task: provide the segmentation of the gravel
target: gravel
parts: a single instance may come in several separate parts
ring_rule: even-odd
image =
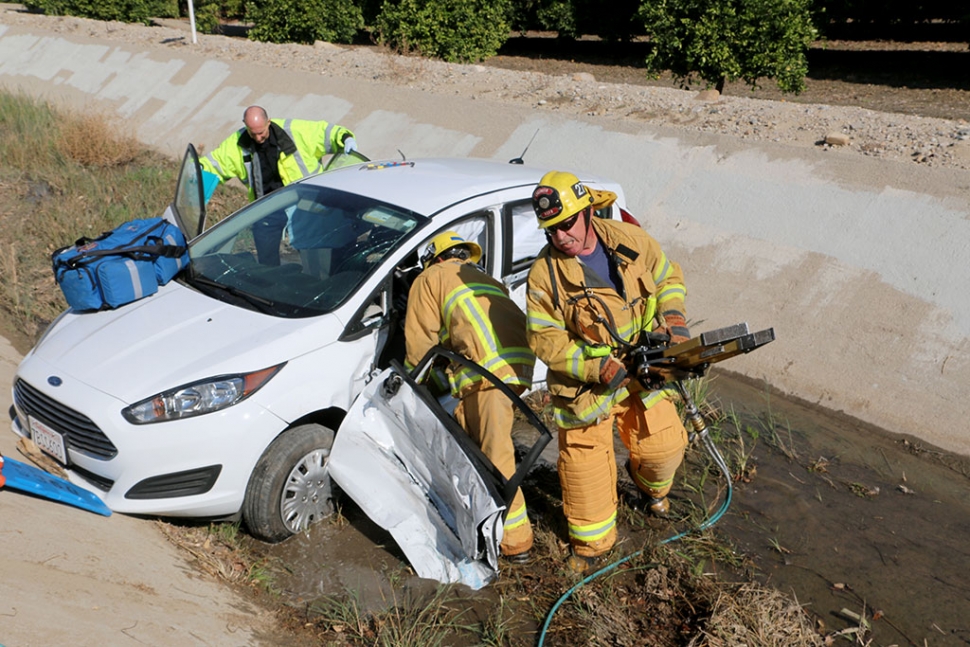
[[[17,10],[17,5],[6,5],[1,20],[8,25],[42,26],[46,29],[171,50],[188,50],[210,58],[248,62],[401,86],[417,90],[527,106],[534,110],[592,118],[626,119],[649,125],[724,135],[753,142],[764,141],[829,150],[835,148],[849,153],[935,167],[970,169],[970,125],[966,121],[877,112],[857,107],[799,103],[717,95],[716,91],[694,92],[669,88],[600,82],[590,73],[549,74],[532,71],[517,71],[482,65],[463,65],[393,54],[375,47],[334,45],[320,42],[310,45],[258,43],[239,37],[199,34],[194,44],[185,21],[163,20],[151,26],[29,14]]]

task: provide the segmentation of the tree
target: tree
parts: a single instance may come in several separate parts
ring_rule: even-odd
[[[668,69],[686,87],[699,77],[722,92],[726,81],[743,80],[753,89],[758,87],[758,79],[773,78],[782,92],[798,93],[804,90],[807,71],[807,49],[818,36],[810,12],[811,0],[645,0],[638,11],[651,42],[651,50],[646,60],[647,70],[654,75]]]
[[[377,20],[378,41],[399,52],[416,52],[426,57],[439,58],[449,62],[477,62],[495,55],[508,38],[512,13],[511,0],[385,0]]]
[[[318,40],[336,43],[351,43],[359,30],[364,26],[361,10],[352,0],[255,0],[248,3],[246,16],[255,25],[249,32],[249,38],[256,41],[280,43],[292,42],[310,44]]]

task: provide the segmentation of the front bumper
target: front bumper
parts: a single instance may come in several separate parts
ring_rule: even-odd
[[[47,383],[53,369],[35,356],[22,363],[15,378],[12,430],[29,439],[28,414],[65,436],[68,475],[71,482],[97,494],[114,511],[119,513],[188,517],[217,517],[235,514],[241,508],[250,473],[263,450],[287,425],[284,421],[259,404],[257,398],[249,398],[228,409],[192,418],[145,425],[132,425],[123,418],[121,411],[127,404],[74,378],[64,376],[58,387]]]

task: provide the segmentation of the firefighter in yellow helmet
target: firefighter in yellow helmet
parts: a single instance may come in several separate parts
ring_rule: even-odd
[[[506,288],[477,266],[483,252],[477,243],[465,240],[452,230],[437,235],[430,243],[421,258],[423,269],[410,288],[405,322],[406,366],[411,370],[434,345],[441,345],[487,369],[515,392],[521,394],[531,386],[535,357],[527,344],[525,313],[509,298]],[[455,411],[456,419],[505,478],[511,478],[516,469],[512,437],[513,404],[502,391],[476,373],[455,362],[448,370],[451,392],[459,401]],[[516,494],[505,518],[501,552],[509,561],[523,563],[529,560],[533,534],[521,489]]]
[[[613,422],[630,453],[629,472],[640,492],[642,507],[656,516],[666,516],[669,510],[667,495],[687,444],[687,435],[675,405],[664,391],[648,391],[628,375],[620,356],[626,344],[635,344],[645,332],[667,333],[673,343],[689,339],[684,306],[686,291],[680,266],[666,257],[658,242],[634,224],[595,217],[594,212],[615,202],[616,194],[585,187],[574,174],[554,170],[543,176],[533,193],[533,208],[549,242],[532,266],[528,278],[527,307],[529,345],[549,368],[547,381],[559,435],[558,469],[572,552],[567,564],[579,574],[588,571],[616,544],[617,466],[613,446]]]

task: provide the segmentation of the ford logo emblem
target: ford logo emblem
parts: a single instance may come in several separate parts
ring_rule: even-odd
[[[61,378],[57,376],[51,376],[46,380],[51,386],[56,387],[60,386],[63,382]]]

